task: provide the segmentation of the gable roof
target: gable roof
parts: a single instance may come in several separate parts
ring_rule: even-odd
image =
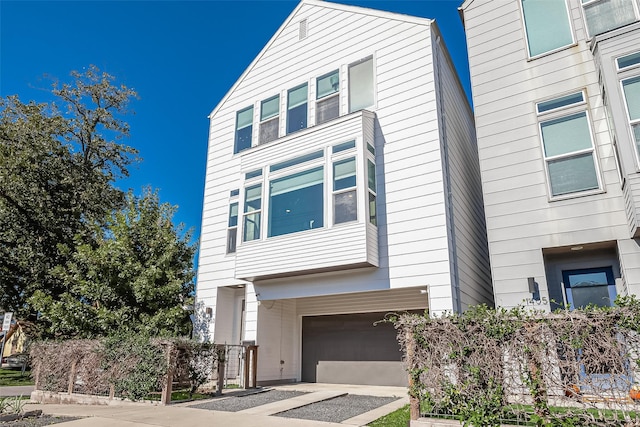
[[[356,6],[334,3],[322,0],[301,0],[300,2],[274,34],[259,53],[253,60],[208,116],[209,119],[216,114],[218,110],[222,107],[231,95],[260,60],[284,30],[295,17],[304,5],[309,5],[372,16],[412,23],[419,25],[429,25],[435,21],[432,19],[424,18],[403,14],[378,10]]]

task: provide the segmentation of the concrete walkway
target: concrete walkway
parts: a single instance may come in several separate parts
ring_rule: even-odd
[[[328,384],[300,384],[272,387],[281,390],[293,390],[309,392],[304,404],[299,396],[238,412],[227,412],[193,408],[189,406],[201,403],[201,401],[164,406],[155,406],[143,404],[130,404],[126,406],[111,405],[107,406],[35,404],[26,405],[25,410],[41,409],[45,414],[86,418],[55,425],[62,427],[102,427],[117,425],[127,427],[146,427],[150,426],[173,427],[208,425],[242,427],[331,427],[362,426],[408,403],[407,389],[402,387],[361,386]],[[332,423],[270,416],[268,415],[302,405],[342,395],[347,393],[360,395],[398,397],[398,399],[392,403],[344,421],[340,423]]]

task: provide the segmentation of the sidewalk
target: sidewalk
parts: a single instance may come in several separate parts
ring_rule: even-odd
[[[0,386],[0,397],[15,396],[29,396],[34,389],[34,386]]]
[[[300,384],[273,387],[274,389],[303,391],[315,394],[319,397],[347,393],[361,395],[398,397],[397,401],[340,423],[334,423],[288,418],[266,415],[273,412],[274,407],[265,408],[261,411],[256,407],[250,411],[234,412],[215,411],[204,409],[191,408],[189,405],[197,404],[201,401],[164,406],[156,406],[141,404],[122,406],[111,405],[105,406],[42,404],[28,404],[24,410],[41,409],[45,414],[86,418],[55,425],[62,427],[103,427],[117,425],[128,427],[141,427],[150,426],[173,427],[208,425],[243,427],[335,427],[362,426],[408,403],[407,389],[400,387],[383,387],[328,384]],[[279,406],[285,411],[292,403],[289,398],[270,406]]]

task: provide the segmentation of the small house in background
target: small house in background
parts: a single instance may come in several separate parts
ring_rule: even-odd
[[[600,1],[560,0],[466,0],[461,7],[466,32],[488,234],[496,306],[512,307],[522,304],[551,311],[567,304],[574,308],[592,305],[610,306],[618,295],[640,294],[640,5],[637,0]]]
[[[220,344],[255,343],[258,347],[257,384],[298,381],[387,385],[407,384],[394,328],[389,324],[375,324],[390,312],[459,312],[476,303],[493,303],[480,178],[472,112],[438,28],[434,20],[315,0],[302,0],[210,115],[209,143],[197,287],[199,315],[207,323],[201,338]]]
[[[0,331],[0,341],[2,340],[4,335],[6,335],[4,348],[2,356],[3,358],[11,355],[29,352],[28,349],[30,333],[33,329],[33,323],[22,321],[14,321],[11,325],[10,329],[6,331]]]

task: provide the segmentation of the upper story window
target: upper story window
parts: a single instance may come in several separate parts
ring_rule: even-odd
[[[591,37],[625,25],[633,22],[637,20],[637,12],[634,4],[635,0],[581,0],[589,36]]]
[[[555,197],[599,189],[600,184],[594,150],[594,145],[583,91],[577,93],[538,103],[537,108],[545,165],[548,176],[551,197]]]
[[[253,106],[237,111],[236,118],[236,127],[235,136],[234,153],[238,153],[251,147],[252,143],[253,117]]]
[[[334,224],[338,224],[357,220],[357,200],[356,177],[356,157],[351,157],[333,162],[333,196],[334,218]]]
[[[372,225],[377,225],[376,193],[376,168],[375,163],[372,158],[367,158],[367,170],[368,190],[369,220]]]
[[[287,134],[303,129],[307,128],[307,108],[308,86],[306,83],[288,91],[287,108]]]
[[[316,124],[322,124],[335,118],[339,117],[339,69],[320,77],[316,81]]]
[[[279,119],[280,99],[279,95],[277,95],[261,102],[260,122],[259,139],[259,144],[263,144],[277,139],[279,135]]]
[[[238,217],[238,202],[234,202],[230,204],[229,211],[229,215],[227,235],[227,242],[226,253],[236,253],[237,239]]]
[[[324,224],[324,167],[320,166],[303,171],[287,175],[283,177],[271,180],[269,184],[269,204],[268,237],[277,236],[317,228],[322,228]]]
[[[632,135],[638,153],[640,156],[640,76],[635,76],[621,81],[622,85],[624,97]]]
[[[570,23],[568,8],[566,0],[522,0],[522,8],[525,25],[526,38],[530,57],[534,57],[549,52],[556,50],[574,43],[573,34]]]
[[[260,229],[262,205],[262,183],[245,188],[244,210],[243,235],[243,241],[250,241],[260,239]]]
[[[374,88],[373,58],[369,57],[350,65],[348,70],[349,88],[349,111],[350,113],[374,106],[375,103]]]

